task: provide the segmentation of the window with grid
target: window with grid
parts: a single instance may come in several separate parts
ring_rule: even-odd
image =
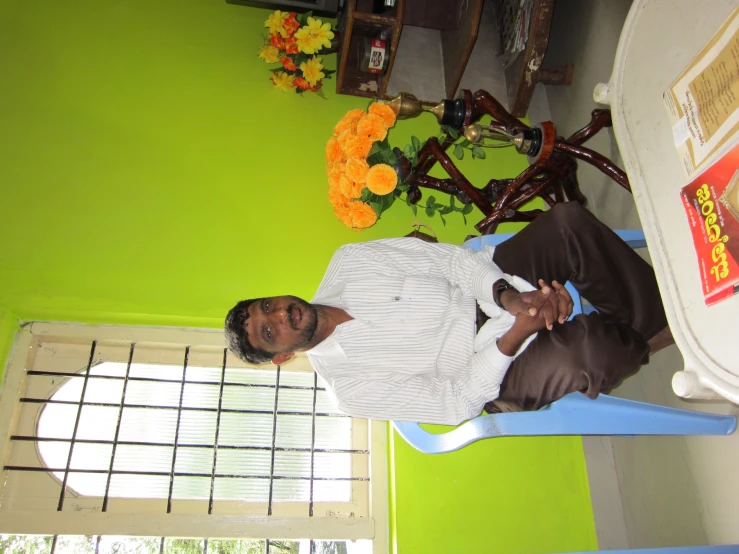
[[[221,333],[188,331],[173,339],[177,331],[35,324],[27,333],[28,352],[12,398],[5,387],[0,409],[10,414],[9,440],[4,452],[5,483],[0,506],[0,532],[99,535],[115,534],[249,538],[281,538],[372,539],[378,526],[370,499],[377,503],[379,490],[371,480],[375,458],[384,462],[385,451],[373,458],[372,449],[384,440],[382,426],[341,415],[304,359],[283,367],[248,367],[226,352]],[[22,518],[44,512],[58,516],[22,523]],[[245,527],[233,528],[233,516],[242,517]],[[93,528],[96,520],[112,528]]]

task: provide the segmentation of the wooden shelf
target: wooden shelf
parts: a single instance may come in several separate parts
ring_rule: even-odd
[[[405,0],[397,0],[395,8],[381,15],[371,13],[372,2],[368,0],[348,0],[346,9],[344,34],[339,52],[339,65],[337,73],[337,93],[367,97],[384,97],[394,61],[401,32]],[[359,57],[360,43],[365,38],[376,38],[381,34],[389,35],[390,51],[387,71],[383,74],[379,74],[361,71]]]
[[[396,5],[393,9],[380,15],[371,13],[372,0],[348,0],[344,19],[342,43],[339,52],[339,63],[337,73],[337,93],[365,97],[386,98],[389,80],[393,69],[405,18],[416,25],[439,30],[442,56],[441,64],[447,97],[454,97],[476,39],[482,10],[482,0],[449,0],[431,9],[425,0],[397,0]],[[361,71],[359,56],[361,41],[367,38],[378,38],[382,33],[390,43],[389,63],[384,75]],[[434,101],[438,99],[421,99]]]

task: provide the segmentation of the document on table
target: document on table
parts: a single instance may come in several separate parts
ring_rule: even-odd
[[[687,175],[691,178],[707,159],[739,131],[739,8],[737,8],[674,83],[663,95],[663,100],[672,124],[673,140]]]

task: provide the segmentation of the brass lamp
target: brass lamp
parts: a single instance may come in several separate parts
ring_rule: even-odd
[[[519,153],[527,155],[532,164],[534,160],[538,160],[543,156],[547,159],[551,153],[553,144],[556,137],[554,127],[549,121],[535,127],[512,134],[508,132],[500,125],[493,124],[486,126],[475,124],[464,126],[466,107],[464,97],[453,100],[443,100],[438,104],[432,107],[425,107],[413,94],[402,92],[388,102],[388,106],[395,112],[397,119],[407,119],[415,117],[424,111],[433,113],[439,123],[458,129],[464,128],[464,136],[470,143],[487,148],[514,146]],[[498,144],[483,144],[485,138],[496,142]],[[543,143],[546,147],[542,148]]]

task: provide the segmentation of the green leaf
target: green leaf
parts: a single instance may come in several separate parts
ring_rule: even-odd
[[[439,213],[441,214],[439,214],[443,225],[445,226],[446,225],[446,221],[442,214],[442,212]]]
[[[417,205],[415,204],[409,203],[410,206],[414,215],[417,215]]]
[[[425,209],[425,212],[427,216],[431,218],[434,215],[435,211],[432,207],[427,205]]]
[[[454,146],[454,150],[453,153],[456,158],[460,160],[463,159],[464,155],[464,149],[458,144]]]
[[[394,167],[398,160],[396,154],[393,152],[391,150],[389,156],[387,156],[386,160],[385,164],[386,163],[392,167]]]
[[[452,195],[450,195],[449,198],[450,201],[449,204],[452,207],[456,206],[455,205],[455,197]]]
[[[370,167],[381,163],[385,163],[385,158],[382,153],[378,151],[373,154],[369,155],[367,158],[367,162]]]
[[[465,147],[469,146],[471,144],[467,139],[463,139],[459,144],[460,146]]]
[[[409,159],[409,160],[413,158],[414,154],[414,152],[413,147],[409,144],[404,147],[404,148],[403,152],[405,157]]]
[[[373,194],[369,189],[365,188],[362,191],[361,200],[366,203],[370,198]]]
[[[443,215],[449,214],[450,213],[454,211],[454,207],[450,206],[446,206],[448,207],[442,207],[439,209],[439,213]]]
[[[409,185],[405,183],[400,183],[395,187],[402,192],[407,192],[409,188]]]
[[[369,204],[375,212],[376,213],[378,217],[382,214],[382,206],[380,203],[376,202],[369,202]]]
[[[434,196],[429,196],[427,199],[427,205],[435,203],[436,200]]]
[[[474,206],[473,205],[472,203],[465,205],[465,207],[463,208],[461,213],[464,214],[468,214],[472,211]]]
[[[447,126],[443,126],[445,127],[442,127],[443,132],[447,134],[456,140],[459,136],[459,132],[454,128]]]
[[[395,199],[395,195],[391,193],[387,194],[380,197],[380,201],[383,207],[383,211],[387,210],[393,203]]]
[[[477,146],[476,146],[472,148],[472,154],[473,158],[485,159],[486,156],[484,151],[481,147]]]
[[[464,214],[462,214],[464,224],[467,225],[467,220]]]
[[[420,141],[416,136],[412,136],[411,139],[413,147],[416,151],[420,150],[421,144],[420,145]]]

